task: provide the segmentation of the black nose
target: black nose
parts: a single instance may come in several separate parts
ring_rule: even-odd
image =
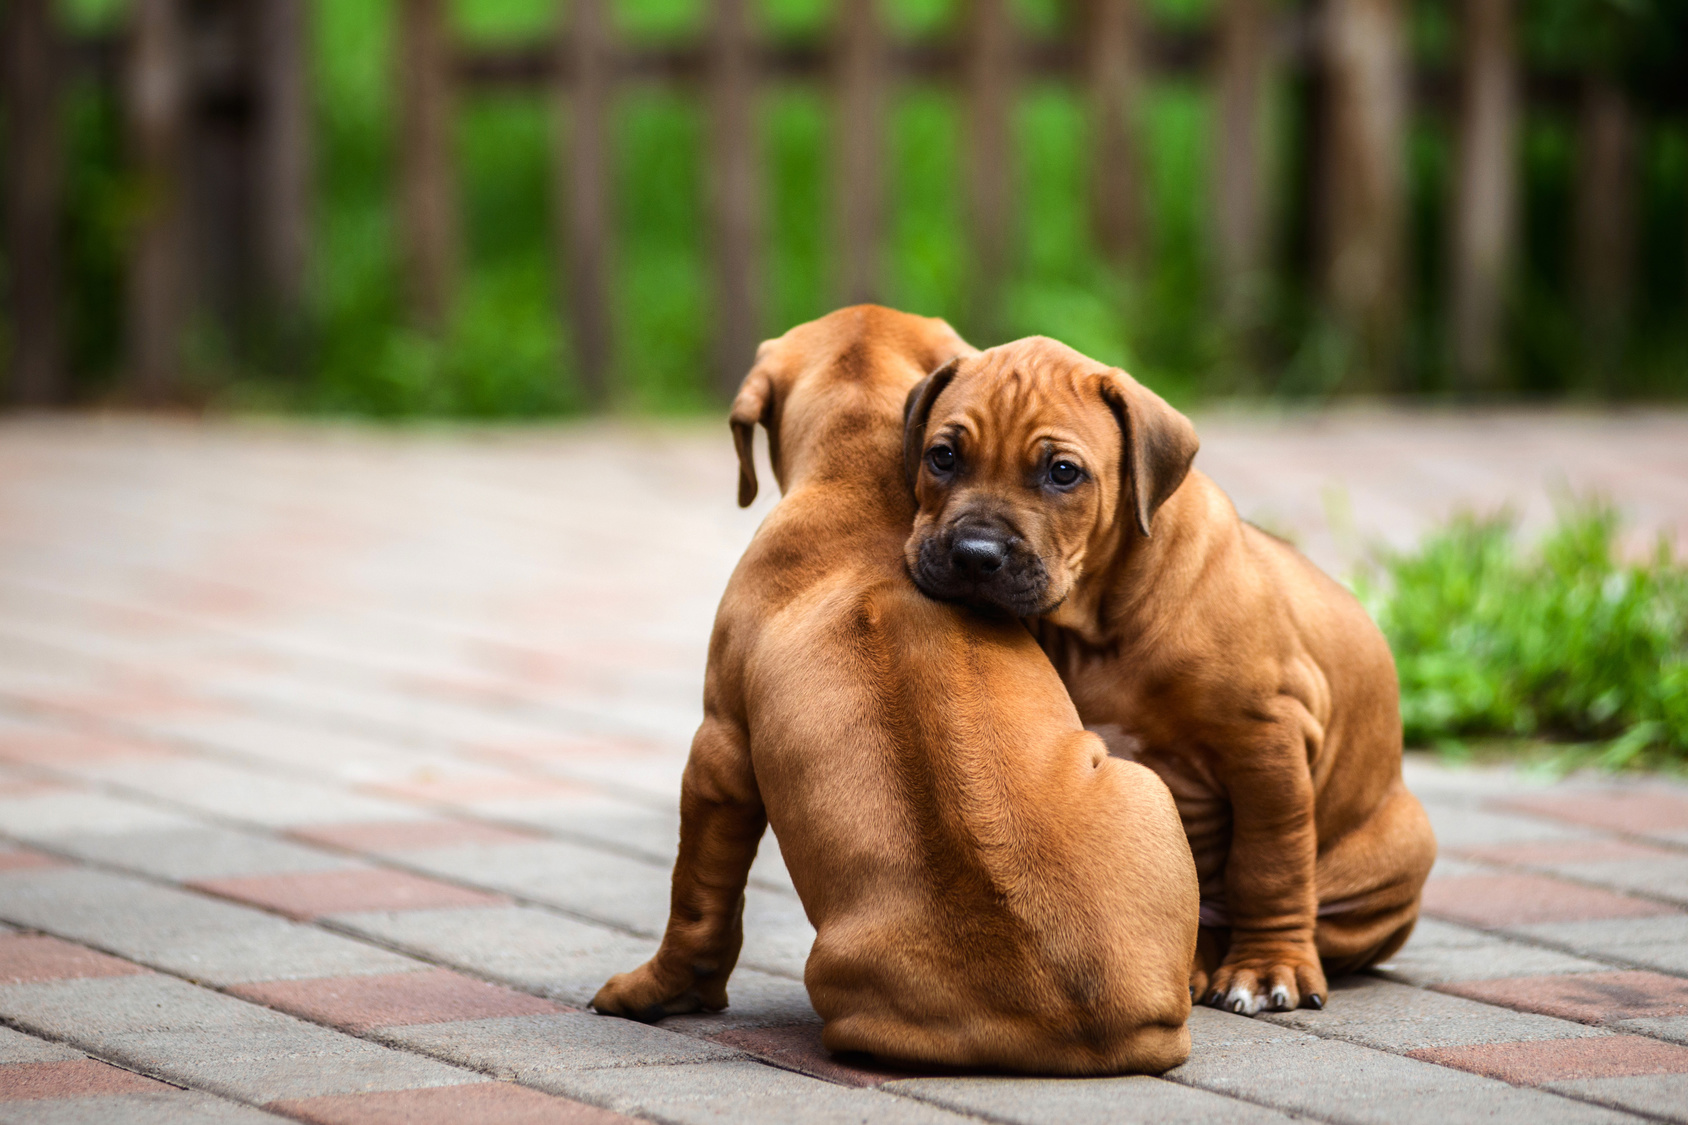
[[[977,578],[995,573],[1003,566],[1007,558],[1007,543],[1001,539],[976,535],[963,535],[955,540],[951,550],[952,563],[957,570],[973,578]]]

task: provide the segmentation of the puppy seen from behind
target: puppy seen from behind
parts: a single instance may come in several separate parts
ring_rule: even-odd
[[[739,502],[749,504],[758,488],[751,436],[762,425],[782,498],[757,531],[721,601],[710,646],[703,712],[682,782],[680,850],[673,874],[671,917],[658,952],[646,965],[611,978],[592,1001],[597,1011],[642,1019],[727,1007],[729,978],[740,951],[745,882],[764,827],[772,827],[816,937],[804,977],[829,1050],[868,1053],[883,1061],[1053,1074],[1161,1073],[1188,1056],[1189,972],[1197,938],[1197,875],[1171,793],[1151,770],[1109,755],[1102,739],[1085,729],[1054,668],[1022,620],[931,599],[917,589],[902,556],[915,513],[904,464],[904,418],[911,388],[953,359],[975,354],[945,323],[864,305],[840,311],[765,343],[734,404],[730,421],[741,465]]]

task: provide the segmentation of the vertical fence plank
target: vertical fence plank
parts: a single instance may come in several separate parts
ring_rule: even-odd
[[[1505,289],[1513,252],[1518,154],[1518,73],[1513,22],[1513,0],[1464,0],[1462,7],[1461,73],[1458,111],[1455,197],[1450,233],[1452,338],[1457,386],[1467,393],[1492,392],[1499,386]]]
[[[185,233],[182,200],[182,173],[186,95],[185,29],[179,0],[138,0],[133,9],[128,101],[132,156],[139,185],[140,212],[135,225],[127,283],[128,376],[132,395],[140,402],[161,403],[177,391],[185,304]]]
[[[878,16],[876,0],[841,0],[837,50],[836,175],[836,202],[842,291],[846,304],[876,301],[880,283],[884,196],[884,120],[888,109],[886,44]]]
[[[1635,255],[1636,131],[1632,108],[1621,86],[1607,72],[1592,71],[1584,77],[1578,123],[1574,245],[1578,292],[1585,323],[1589,360],[1598,374],[1609,379],[1620,359],[1632,292]]]
[[[453,100],[451,41],[446,0],[401,0],[398,9],[398,69],[400,128],[400,203],[406,284],[412,315],[419,325],[431,331],[442,330],[450,313],[459,262],[458,223],[451,137]]]
[[[9,0],[4,14],[2,60],[6,116],[5,191],[7,268],[10,275],[7,297],[11,334],[9,398],[17,404],[39,406],[61,401],[66,393],[60,318],[61,257],[59,244],[63,178],[59,90],[61,57],[50,0]]]
[[[968,150],[966,172],[970,209],[970,235],[973,251],[973,271],[968,332],[982,347],[996,342],[1003,329],[1002,293],[1011,243],[1010,227],[1012,174],[1011,115],[1015,75],[1015,35],[1006,0],[969,0],[964,60]]]
[[[1135,135],[1136,100],[1142,81],[1142,21],[1137,0],[1082,0],[1079,28],[1082,39],[1083,75],[1090,115],[1091,150],[1089,195],[1093,229],[1104,252],[1116,260],[1131,261],[1139,255],[1142,234],[1140,170]]]
[[[1264,295],[1267,250],[1263,129],[1265,102],[1273,59],[1272,22],[1266,0],[1223,0],[1219,13],[1215,84],[1217,99],[1214,170],[1215,239],[1219,270],[1222,313],[1238,347],[1247,348],[1242,336],[1259,321]]]
[[[259,110],[255,151],[258,260],[263,294],[287,328],[296,326],[304,314],[311,241],[313,153],[309,71],[309,15],[306,0],[261,0],[257,10],[257,49],[252,53],[256,63]]]
[[[712,125],[710,164],[717,309],[716,386],[723,395],[731,397],[751,362],[758,340],[758,308],[756,299],[757,175],[755,124],[755,64],[747,0],[714,0],[708,66]]]
[[[1403,320],[1405,224],[1405,153],[1408,76],[1403,0],[1328,0],[1321,37],[1324,56],[1327,136],[1325,140],[1322,190],[1328,213],[1323,268],[1326,297],[1357,347],[1348,382],[1350,389],[1381,391],[1392,387]]]
[[[612,222],[609,194],[608,119],[613,79],[613,54],[604,0],[571,0],[572,18],[563,39],[562,72],[570,81],[559,84],[558,122],[566,122],[566,138],[555,147],[565,166],[558,168],[555,182],[564,195],[557,213],[564,217],[562,257],[565,264],[566,318],[573,340],[576,364],[587,403],[600,407],[607,401],[607,382],[613,342],[609,238]]]

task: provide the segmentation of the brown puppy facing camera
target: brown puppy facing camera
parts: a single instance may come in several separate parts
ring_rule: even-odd
[[[717,614],[705,679],[705,713],[682,780],[680,848],[673,876],[671,917],[657,955],[641,968],[613,977],[592,1001],[597,1011],[642,1019],[727,1006],[727,981],[740,951],[744,884],[764,828],[771,825],[816,936],[804,978],[829,1050],[866,1052],[887,1061],[1061,1074],[1163,1072],[1189,1054],[1187,974],[1197,935],[1197,878],[1170,794],[1150,771],[1108,756],[1102,740],[1084,730],[1058,676],[1022,622],[999,614],[987,619],[920,594],[901,559],[914,511],[902,464],[903,416],[908,393],[930,370],[972,350],[943,323],[868,306],[843,310],[765,343],[732,408],[742,505],[756,495],[753,428],[763,424],[783,497],[760,527],[730,581]]]
[[[913,396],[905,452],[920,506],[905,553],[916,583],[929,594],[1030,619],[1087,726],[1105,736],[1113,753],[1149,766],[1167,783],[1177,802],[1201,881],[1201,941],[1190,977],[1191,994],[1241,1013],[1324,1005],[1327,977],[1379,962],[1403,945],[1413,926],[1436,846],[1426,815],[1402,782],[1398,684],[1388,644],[1358,602],[1286,543],[1242,521],[1226,496],[1191,464],[1199,445],[1191,422],[1138,382],[1051,339],[1031,338],[958,359],[932,375]]]

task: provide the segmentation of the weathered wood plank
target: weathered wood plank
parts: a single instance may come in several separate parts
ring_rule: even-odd
[[[451,127],[454,98],[448,11],[446,0],[402,0],[397,8],[397,67],[400,126],[399,185],[405,283],[412,316],[419,325],[430,331],[441,331],[449,317],[459,269],[459,230]]]
[[[1405,150],[1409,74],[1402,0],[1328,0],[1322,43],[1326,134],[1323,145],[1322,193],[1327,224],[1322,258],[1323,290],[1356,348],[1346,386],[1352,390],[1383,391],[1393,387],[1403,323],[1405,228]]]
[[[1582,306],[1590,365],[1601,378],[1610,378],[1621,359],[1634,285],[1636,226],[1636,127],[1633,110],[1621,85],[1604,71],[1591,71],[1586,77],[1578,119],[1574,246],[1578,296]]]
[[[967,143],[966,171],[973,264],[968,335],[982,347],[998,342],[1003,329],[1002,294],[1012,242],[1011,224],[1013,161],[1011,137],[1011,109],[1016,80],[1014,28],[1006,0],[968,0],[964,50],[964,94],[966,101]]]
[[[1453,215],[1449,226],[1451,317],[1455,375],[1459,388],[1468,393],[1494,392],[1501,382],[1503,316],[1507,282],[1514,249],[1517,205],[1519,94],[1513,0],[1464,0],[1462,7],[1460,81]]]
[[[759,337],[758,285],[758,169],[754,111],[756,75],[747,0],[714,0],[709,38],[709,97],[712,125],[709,159],[717,311],[715,370],[715,387],[726,398],[735,392],[752,360]]]
[[[309,7],[306,0],[261,0],[256,12],[257,27],[256,72],[258,114],[255,152],[258,260],[264,296],[289,327],[304,315],[311,249],[313,153],[313,127],[310,93]]]
[[[1274,66],[1273,19],[1266,0],[1223,0],[1218,16],[1218,48],[1215,59],[1216,115],[1214,134],[1214,229],[1222,312],[1237,350],[1247,351],[1246,333],[1260,320],[1267,270],[1265,103]]]
[[[1092,225],[1104,253],[1119,261],[1132,261],[1141,250],[1142,234],[1140,172],[1135,133],[1136,98],[1142,81],[1142,19],[1137,0],[1081,0],[1080,9],[1083,78],[1090,116],[1091,152],[1089,193]]]
[[[8,0],[3,19],[3,91],[6,105],[5,220],[11,348],[7,397],[19,405],[42,406],[62,401],[67,392],[61,332],[62,255],[59,243],[63,202],[63,145],[60,112],[61,49],[50,0]]]
[[[571,0],[572,26],[559,45],[561,59],[572,82],[559,86],[558,120],[566,133],[554,147],[560,166],[554,179],[563,197],[560,201],[566,315],[582,389],[589,404],[600,407],[607,400],[613,338],[612,320],[611,237],[613,218],[609,195],[610,176],[608,130],[614,71],[610,29],[603,0]]]
[[[883,235],[885,115],[888,111],[887,45],[874,0],[841,0],[837,42],[836,163],[835,194],[841,274],[840,290],[846,303],[862,303],[877,300],[881,276],[881,248]]]
[[[178,392],[180,353],[186,306],[185,278],[186,260],[182,175],[185,105],[185,30],[179,0],[137,0],[133,8],[128,77],[130,146],[139,192],[127,283],[127,379],[130,396],[143,403],[165,403]]]

